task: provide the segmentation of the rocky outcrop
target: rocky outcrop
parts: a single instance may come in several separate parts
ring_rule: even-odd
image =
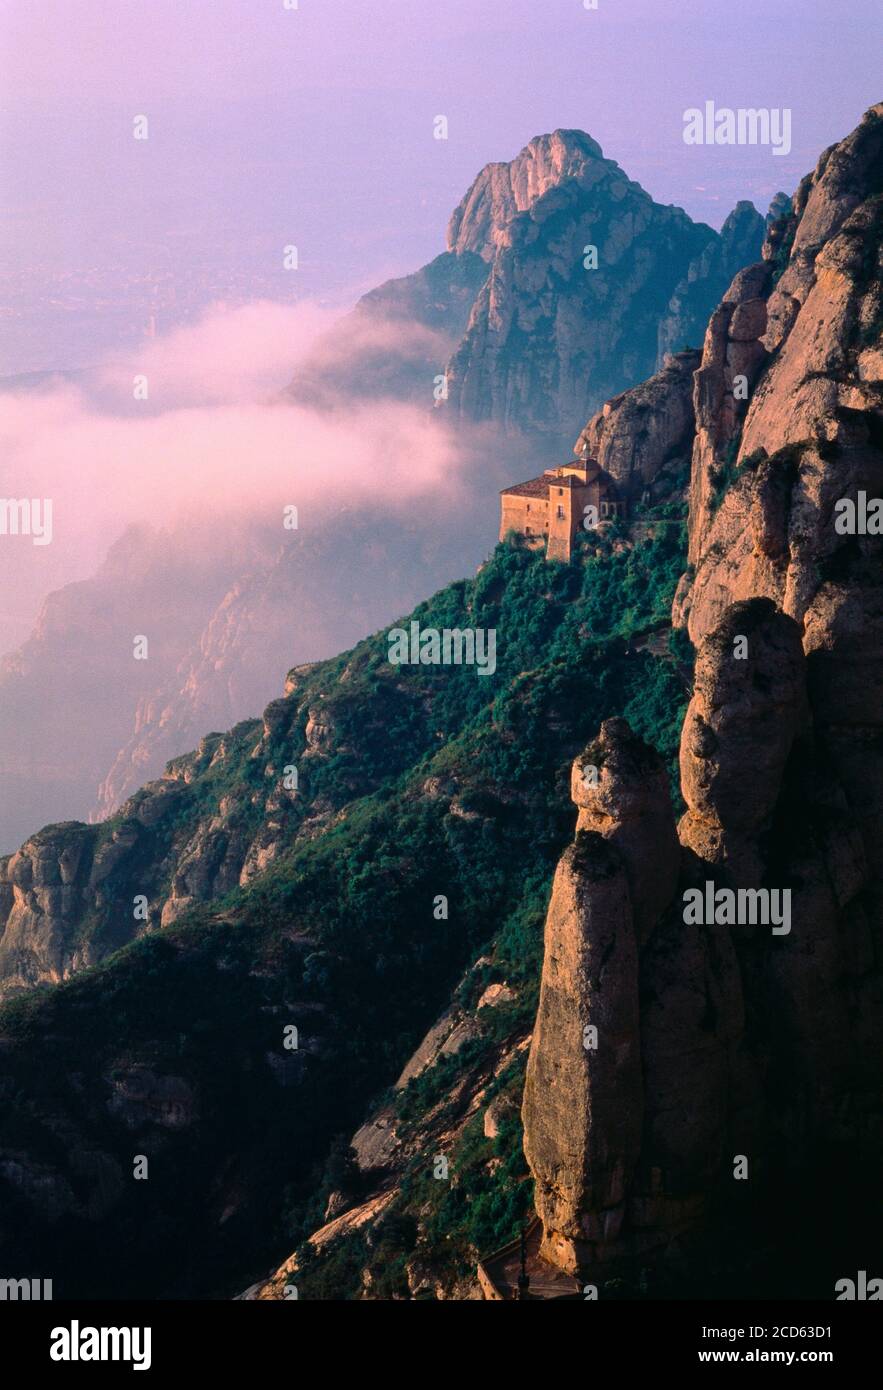
[[[806,719],[805,664],[798,625],[763,598],[733,605],[701,646],[695,665],[693,693],[685,718],[680,749],[680,786],[688,809],[679,826],[680,840],[707,864],[728,863],[744,887],[759,881],[759,865],[751,861],[759,830],[768,823],[779,794],[788,754]]]
[[[299,834],[308,837],[335,815],[328,797],[312,796],[306,783],[292,790],[285,786],[285,767],[300,765],[301,773],[345,749],[321,666],[305,665],[290,673],[286,697],[270,702],[262,720],[245,720],[225,733],[206,734],[194,752],[169,761],[162,777],[139,788],[110,820],[95,827],[75,821],[48,827],[28,839],[18,852],[0,859],[0,999],[39,985],[58,983],[154,928],[167,927],[192,910],[258,877]],[[260,768],[253,785],[236,771]],[[365,788],[367,780],[353,773],[352,788]],[[370,740],[373,732],[366,723],[363,733]]]
[[[751,202],[740,201],[724,221],[719,238],[710,244],[690,266],[685,277],[676,287],[659,327],[659,359],[689,345],[698,347],[704,339],[711,304],[721,297],[738,271],[759,259],[766,224]]]
[[[452,574],[471,571],[488,545],[487,511],[501,485],[536,468],[537,438],[530,440],[530,461],[518,462],[512,437],[496,477],[498,449],[481,437],[480,465],[470,469],[470,497],[449,527],[414,522],[433,510],[413,507],[402,524],[390,528],[387,498],[379,517],[358,506],[319,521],[280,548],[279,533],[248,536],[240,526],[229,541],[133,529],[110,553],[100,572],[49,597],[31,639],[0,662],[0,769],[6,794],[0,807],[0,851],[12,851],[34,828],[53,820],[104,818],[209,728],[226,727],[261,707],[270,696],[277,652],[305,661],[328,657],[413,604]],[[419,270],[371,290],[301,364],[287,396],[314,409],[333,411],[381,398],[414,402],[432,411],[445,374],[449,399],[436,402],[444,422],[486,420],[541,436],[542,451],[568,447],[592,410],[656,369],[658,324],[677,281],[688,275],[698,312],[709,312],[719,288],[699,266],[705,253],[729,263],[750,249],[741,234],[693,223],[682,211],[657,205],[582,131],[558,131],[533,139],[515,159],[483,169],[451,219],[447,250]],[[643,484],[682,416],[672,392],[661,426],[639,409],[626,411],[607,452]],[[145,613],[151,614],[150,660],[133,661],[131,640],[144,629]],[[584,244],[597,243],[603,261],[596,272],[583,268]],[[635,428],[640,463],[626,464],[624,435]],[[352,565],[339,566],[339,537],[346,532]]]
[[[729,603],[756,595],[767,596],[802,627],[816,729],[827,755],[837,765],[851,804],[861,818],[868,852],[881,864],[877,824],[883,800],[883,765],[879,751],[883,665],[880,658],[881,538],[870,528],[838,526],[838,503],[883,496],[883,303],[880,268],[883,263],[883,106],[876,106],[849,137],[823,154],[814,173],[802,182],[784,221],[771,227],[765,249],[766,263],[738,277],[729,298],[754,281],[749,301],[751,341],[742,346],[765,365],[750,397],[741,431],[725,396],[715,415],[713,388],[708,410],[697,404],[697,435],[691,489],[691,556],[696,573],[684,578],[675,607],[675,622],[686,622],[694,643],[713,627]],[[730,437],[730,483],[713,514],[708,500],[721,439]],[[700,378],[720,382],[710,328]]]
[[[622,496],[633,499],[641,498],[648,489],[652,497],[660,499],[682,487],[682,476],[689,464],[694,433],[693,378],[702,356],[696,350],[665,356],[662,368],[647,380],[610,400],[591,418],[574,445],[574,453],[580,457],[584,452],[617,482]]]
[[[30,838],[19,851],[0,860],[0,997],[46,983],[56,983],[83,968],[150,925],[135,919],[133,901],[138,885],[139,843],[145,839],[140,825],[126,820],[105,833],[75,822],[52,826]]]
[[[574,1273],[618,1249],[626,1209],[625,1202],[640,1151],[643,1116],[643,1083],[640,1046],[638,953],[673,895],[678,873],[679,851],[664,769],[657,755],[633,735],[625,720],[609,720],[572,768],[572,796],[579,809],[576,838],[558,865],[545,927],[545,950],[540,1000],[527,1069],[524,1098],[525,1153],[536,1183],[536,1208],[544,1227],[543,1253],[550,1262]]]
[[[499,247],[505,244],[507,231],[516,215],[527,210],[553,188],[573,178],[590,188],[597,177],[598,162],[603,160],[602,148],[589,136],[579,130],[556,130],[553,134],[534,137],[513,161],[491,163],[481,171],[451,217],[447,232],[448,251],[458,254],[471,251],[490,263]]]
[[[535,1205],[543,1226],[542,1259],[579,1278],[632,1277],[643,1260],[663,1269],[699,1248],[715,1219],[734,1205],[736,1166],[743,1160],[759,1180],[796,1144],[849,1144],[855,1163],[871,1163],[883,1139],[868,1117],[869,1097],[883,1085],[876,1034],[883,978],[873,942],[880,939],[883,916],[856,814],[808,719],[807,669],[797,624],[765,598],[734,605],[699,647],[694,691],[681,736],[681,788],[688,807],[676,838],[661,764],[621,720],[610,720],[573,766],[573,796],[580,809],[575,842],[558,865],[546,922],[542,985],[524,1092],[524,1151],[535,1180]],[[686,910],[689,894],[708,900],[708,890],[760,904],[787,893],[787,915],[735,906],[730,914],[697,918]]]
[[[694,378],[695,438],[693,444],[691,488],[689,498],[689,563],[695,564],[704,547],[718,501],[734,473],[734,455],[751,390],[767,355],[761,339],[766,326],[765,294],[771,279],[771,269],[762,262],[741,271],[712,315],[705,336],[702,360]]]
[[[619,853],[628,883],[634,929],[639,946],[644,944],[673,895],[677,883],[680,857],[666,769],[659,755],[633,733],[625,719],[614,719],[603,722],[598,736],[572,766],[571,796],[579,810],[576,831],[595,832],[611,842]]]
[[[882,539],[873,528],[836,528],[837,500],[883,493],[880,276],[883,107],[878,107],[843,144],[829,150],[770,226],[762,262],[739,273],[709,323],[694,389],[695,424],[689,522],[692,571],[682,582],[674,611],[697,645],[693,690],[681,736],[680,873],[666,849],[667,874],[652,864],[667,840],[665,805],[637,756],[623,749],[620,722],[609,720],[574,770],[573,789],[580,808],[576,847],[592,829],[619,852],[602,860],[568,850],[559,866],[547,921],[543,984],[525,1095],[525,1153],[534,1172],[545,1259],[584,1277],[678,1258],[738,1204],[739,1164],[763,1184],[800,1147],[801,1182],[814,1171],[815,1156],[847,1144],[854,1171],[879,1160],[883,1137],[868,1115],[883,1084],[879,1042],[883,884],[881,880]],[[618,1055],[578,1051],[576,1019],[629,1013],[634,1032],[619,1038]],[[636,930],[640,883],[646,874],[650,930]],[[612,770],[585,789],[585,764],[604,765]],[[561,1104],[559,1086],[577,1097],[571,1111]],[[598,972],[596,947],[610,965]],[[610,1087],[613,1061],[624,1068]]]
[[[883,106],[873,108],[850,137],[823,154],[814,173],[802,182],[786,220],[771,227],[764,249],[765,262],[739,275],[709,325],[696,391],[697,438],[694,451],[690,512],[690,559],[696,573],[684,586],[675,609],[675,622],[687,622],[694,643],[709,630],[730,603],[757,594],[768,596],[800,623],[832,571],[848,563],[863,588],[870,577],[858,575],[875,545],[871,537],[845,538],[834,529],[836,500],[881,490],[880,414],[883,409],[883,366],[880,273],[883,215],[878,192],[883,180]],[[733,373],[747,376],[749,395],[744,407],[733,399]]]
[[[639,1045],[637,951],[627,877],[619,854],[598,833],[582,831],[562,858],[555,877],[545,931],[545,954],[541,995],[528,1066],[524,1095],[525,1153],[535,1179],[535,1204],[544,1226],[544,1248],[549,1261],[573,1273],[601,1253],[620,1234],[626,1190],[637,1161],[642,1123],[642,1083]]]
[[[680,593],[697,645],[695,681],[680,744],[682,816],[677,839],[663,764],[620,718],[607,719],[570,771],[578,827],[554,874],[534,1032],[531,958],[550,845],[567,838],[548,792],[587,735],[583,677],[653,706],[655,685],[629,682],[632,668],[663,657],[631,648],[616,667],[572,658],[574,629],[552,649],[554,670],[517,670],[483,723],[467,700],[460,726],[432,687],[390,675],[380,639],[321,669],[297,668],[262,718],[210,736],[135,796],[108,827],[55,826],[6,863],[0,896],[11,954],[36,939],[44,975],[13,961],[17,984],[57,978],[101,953],[92,935],[95,914],[112,917],[147,871],[150,921],[173,924],[51,997],[14,1002],[2,1015],[4,1239],[11,1248],[60,1251],[55,1216],[70,1220],[66,1278],[82,1279],[81,1241],[111,1243],[115,1258],[94,1279],[101,1296],[122,1268],[138,1293],[190,1293],[168,1232],[182,1229],[202,1256],[200,1294],[268,1262],[269,1190],[299,1184],[314,1237],[249,1294],[277,1298],[339,1244],[326,1290],[355,1263],[356,1297],[475,1296],[477,1283],[451,1270],[474,1256],[464,1242],[439,1274],[440,1230],[481,1239],[481,1208],[499,1202],[516,1230],[526,1190],[513,1135],[525,1052],[524,1150],[533,1172],[545,1260],[594,1281],[719,1274],[745,1234],[755,1272],[771,1247],[786,1265],[785,1292],[800,1271],[768,1179],[785,1195],[817,1166],[836,1202],[883,1150],[879,1119],[881,970],[879,536],[828,529],[839,487],[875,482],[880,440],[876,387],[876,206],[861,187],[875,169],[875,115],[822,163],[770,231],[765,262],[741,275],[712,322],[697,375],[691,516],[697,566]],[[676,415],[642,446],[635,396],[599,418],[594,438],[615,457],[658,458],[677,434]],[[455,585],[435,611],[511,621],[504,577],[482,573],[469,593]],[[506,911],[505,927],[452,994],[462,917],[477,918],[479,938]],[[150,1154],[156,1219],[145,1229],[124,1179],[133,1150]],[[355,1161],[338,1165],[329,1194],[309,1186],[334,1134],[354,1132]],[[550,737],[530,776],[509,775],[537,730]],[[741,462],[727,448],[759,425],[761,406],[770,431]],[[498,853],[514,879],[524,858],[532,869],[516,890],[488,870]],[[477,208],[495,267],[509,242]],[[539,631],[557,600],[544,581],[530,631]],[[741,401],[734,368],[754,364],[753,400]],[[291,759],[306,775],[293,798],[279,776]],[[437,887],[452,910],[425,931]],[[787,903],[787,920],[766,910],[774,893]],[[295,1051],[284,1041],[291,1018],[302,1034]],[[799,1218],[818,1207],[796,1190]],[[365,1119],[368,1095],[384,1097]]]

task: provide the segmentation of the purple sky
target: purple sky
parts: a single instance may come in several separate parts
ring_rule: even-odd
[[[162,328],[211,298],[304,297],[340,304],[383,278],[415,268],[442,249],[446,218],[480,167],[489,160],[512,158],[531,136],[561,126],[582,127],[655,196],[717,226],[739,196],[764,205],[780,186],[790,192],[824,146],[848,132],[879,93],[880,5],[874,0],[599,0],[596,12],[573,0],[304,0],[296,12],[272,0],[1,0],[0,61],[3,72],[0,189],[6,214],[0,239],[0,285],[14,308],[4,327],[0,373],[80,365],[140,333],[148,287],[162,277]],[[689,148],[682,141],[682,112],[709,99],[720,105],[793,108],[793,152],[781,159],[762,148]],[[281,248],[291,242],[301,250],[296,283],[280,269]],[[150,140],[132,140],[132,118],[149,116]],[[432,139],[433,117],[449,117],[449,140]]]

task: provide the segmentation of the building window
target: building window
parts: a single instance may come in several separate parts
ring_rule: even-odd
[[[560,496],[563,496],[564,489],[559,487],[558,491]]]
[[[531,509],[530,505],[528,502],[526,505],[526,511],[528,511],[528,513]]]
[[[564,511],[563,506],[559,505],[557,507],[557,518],[563,520],[564,518]]]
[[[529,535],[531,534],[531,526],[528,524],[525,529],[526,534]]]

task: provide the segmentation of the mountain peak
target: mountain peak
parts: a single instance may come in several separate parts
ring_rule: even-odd
[[[549,189],[569,179],[579,179],[585,175],[587,168],[600,162],[614,169],[614,162],[605,160],[600,145],[582,130],[558,130],[533,137],[512,161],[490,163],[483,168],[452,215],[447,232],[448,251],[459,253],[471,251],[490,261],[506,227],[516,214],[529,208]]]

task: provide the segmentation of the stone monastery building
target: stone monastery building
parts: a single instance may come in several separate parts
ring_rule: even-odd
[[[501,510],[500,541],[511,531],[523,536],[536,547],[545,544],[547,559],[567,561],[571,558],[575,537],[583,528],[587,507],[595,507],[598,521],[610,520],[625,513],[625,504],[617,498],[615,481],[593,460],[583,457],[561,466],[546,469],[543,475],[501,491]]]

